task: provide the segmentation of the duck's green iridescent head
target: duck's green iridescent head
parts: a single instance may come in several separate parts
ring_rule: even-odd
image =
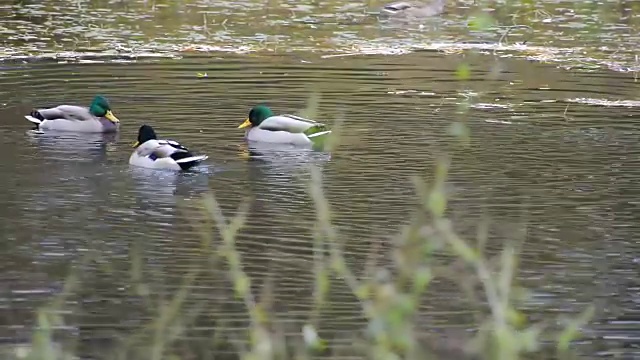
[[[110,121],[114,123],[118,123],[119,119],[112,113],[108,100],[104,97],[100,95],[94,96],[94,98],[89,108],[90,113],[97,117],[105,117]]]
[[[248,118],[241,124],[238,128],[242,129],[251,126],[258,126],[266,119],[274,115],[271,109],[265,105],[257,105],[250,110]]]

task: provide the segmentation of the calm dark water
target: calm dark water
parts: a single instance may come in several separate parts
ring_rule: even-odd
[[[247,223],[236,241],[246,269],[257,285],[272,277],[277,312],[292,319],[290,332],[308,317],[312,296],[312,235],[316,212],[307,190],[311,165],[320,167],[337,228],[344,239],[350,265],[359,270],[373,244],[388,248],[390,239],[408,222],[417,204],[410,176],[430,176],[437,155],[451,153],[451,215],[462,235],[472,238],[481,219],[489,217],[492,240],[509,241],[526,228],[520,280],[534,292],[528,306],[533,317],[552,321],[556,315],[573,315],[595,301],[598,313],[587,334],[598,340],[589,352],[602,356],[615,353],[633,354],[638,338],[638,250],[639,163],[638,84],[627,70],[635,66],[630,52],[616,55],[618,68],[603,60],[603,47],[590,53],[592,71],[570,71],[550,64],[479,54],[457,55],[425,50],[401,55],[326,56],[328,51],[343,53],[366,40],[387,52],[391,45],[420,43],[420,35],[406,29],[364,32],[378,25],[336,25],[348,11],[329,17],[340,30],[332,33],[329,25],[310,30],[320,39],[348,39],[326,47],[292,36],[280,46],[297,50],[238,54],[232,52],[180,53],[180,57],[81,63],[74,61],[18,61],[14,53],[0,67],[0,204],[0,227],[4,240],[0,260],[0,339],[7,342],[26,340],[33,329],[33,310],[52,295],[59,294],[68,272],[79,272],[81,284],[69,297],[61,334],[80,341],[81,353],[95,341],[111,339],[123,330],[134,329],[156,315],[154,308],[133,295],[134,264],[142,263],[142,281],[155,298],[169,298],[190,269],[210,267],[203,258],[201,196],[212,189],[227,216],[232,216],[243,199],[252,199]],[[271,152],[248,159],[242,132],[237,129],[252,105],[265,101],[277,112],[299,112],[313,93],[321,95],[317,119],[330,123],[343,119],[343,141],[337,152]],[[32,135],[23,116],[35,107],[71,103],[88,103],[96,92],[108,96],[123,126],[120,135],[82,138],[72,134]],[[170,46],[188,43],[202,14],[195,4],[180,20],[167,15],[168,23],[139,22],[138,33],[127,33],[122,14],[142,10],[95,2],[85,16],[97,16],[107,6],[117,7],[99,18],[121,22],[97,32],[93,41],[107,47],[140,42],[154,53],[177,55]],[[139,125],[152,124],[160,136],[172,138],[211,158],[193,173],[177,174],[130,168],[127,162]],[[246,310],[233,299],[225,276],[205,271],[192,287],[187,308],[200,308],[196,323],[184,337],[205,339],[222,319],[232,328],[242,328]],[[10,39],[5,48],[20,54],[35,46],[51,45],[37,26],[21,31],[25,23],[59,10],[68,29],[79,20],[72,5],[2,6],[15,20],[0,22],[6,30],[39,40]],[[425,304],[425,328],[468,326],[473,315],[459,298],[459,290],[443,282],[436,283]],[[359,305],[342,282],[336,280],[321,324],[329,340],[338,344],[360,326]],[[288,15],[277,13],[256,24],[233,22],[202,42],[214,47],[218,43],[262,46],[259,28],[271,28]],[[619,44],[637,41],[632,22],[623,15],[611,21],[609,36],[618,36]],[[471,131],[470,146],[461,149],[447,131],[452,122],[465,119]],[[580,31],[553,23],[565,35],[549,46],[557,56]],[[316,7],[299,5],[296,14],[311,14],[304,24],[329,11],[333,2]],[[471,64],[470,80],[458,81],[454,72],[463,60]],[[147,16],[155,20],[171,7],[161,5]],[[442,41],[454,39],[455,27],[435,36]],[[243,6],[247,13],[266,11],[259,3]],[[626,100],[626,106],[597,106],[593,103]],[[169,41],[159,42],[151,29],[162,29]],[[607,42],[584,34],[583,45]],[[228,6],[228,16],[240,19],[236,3]],[[454,11],[442,21],[454,23],[461,14]],[[460,103],[471,103],[468,114],[460,114]],[[22,14],[40,9],[44,14]]]

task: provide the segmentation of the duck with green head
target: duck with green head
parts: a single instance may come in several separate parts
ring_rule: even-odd
[[[55,107],[39,109],[32,111],[29,115],[25,116],[27,120],[35,124],[36,130],[47,131],[45,130],[67,131],[91,133],[95,133],[118,132],[120,124],[119,119],[114,115],[107,99],[100,95],[96,95],[88,108],[75,105],[60,105]]]
[[[326,125],[312,120],[289,114],[279,115],[274,115],[271,109],[265,105],[261,104],[253,107],[250,111],[248,117],[238,128],[242,129],[247,128],[245,137],[249,141],[277,143],[307,146],[312,146],[331,134],[331,130],[328,129]]]

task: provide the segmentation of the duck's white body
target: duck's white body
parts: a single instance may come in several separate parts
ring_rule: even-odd
[[[264,120],[257,126],[251,127],[246,133],[246,139],[250,141],[290,144],[297,145],[313,145],[312,139],[317,136],[329,134],[330,130],[318,132],[307,136],[304,132],[313,127],[320,126],[324,126],[324,124],[300,117],[292,115],[275,115]]]
[[[177,142],[170,140],[159,140],[153,139],[140,144],[132,153],[129,160],[129,164],[142,167],[154,169],[181,170],[186,170],[200,163],[208,158],[206,155],[192,156],[187,148]]]
[[[38,112],[44,117],[44,121],[29,115],[24,116],[27,120],[37,125],[38,130],[45,131],[49,130],[62,131],[68,131],[90,133],[102,133],[117,132],[120,126],[119,121],[115,123],[104,117],[96,117],[90,113],[89,108],[72,105],[61,105],[56,107],[47,109],[39,109]]]

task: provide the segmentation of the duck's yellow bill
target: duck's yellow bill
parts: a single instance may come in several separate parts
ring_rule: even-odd
[[[105,115],[105,119],[106,118],[112,122],[114,123],[118,123],[119,121],[119,119],[109,110],[108,110]]]
[[[133,146],[131,147],[135,148],[139,146],[140,145],[139,141],[137,141],[131,145]]]
[[[238,129],[246,128],[247,127],[251,126],[251,123],[248,117],[239,127],[238,125]]]

